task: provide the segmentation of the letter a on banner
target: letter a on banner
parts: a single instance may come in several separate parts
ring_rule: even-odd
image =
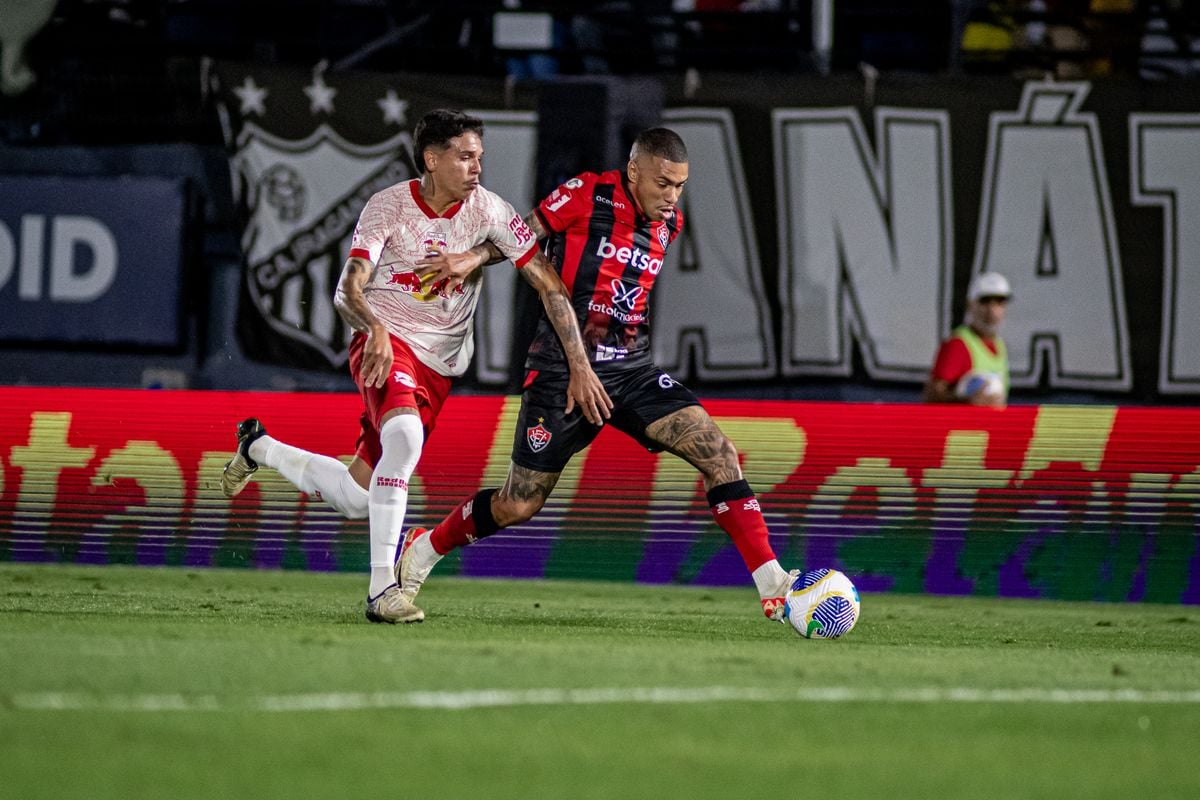
[[[1015,296],[1002,332],[1007,344],[1013,385],[1036,386],[1046,360],[1052,386],[1111,390],[1131,388],[1129,338],[1110,188],[1105,168],[1097,115],[1078,111],[1091,88],[1087,82],[1026,82],[1018,112],[994,112],[991,117],[974,272],[996,271],[1009,277]]]

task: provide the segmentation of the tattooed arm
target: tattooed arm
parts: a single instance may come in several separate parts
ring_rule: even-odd
[[[462,284],[470,273],[479,268],[504,261],[506,258],[496,245],[488,240],[462,253],[448,253],[440,251],[432,251],[419,261],[416,266],[423,279],[432,275],[431,283],[436,285],[439,281],[447,280],[445,291],[449,293]],[[541,223],[535,212],[531,211],[525,218],[526,223],[539,241],[547,236],[547,232]]]
[[[566,288],[557,272],[546,258],[539,251],[520,271],[526,280],[539,294],[547,315],[562,344],[570,371],[565,412],[569,415],[577,404],[590,422],[599,426],[609,415],[613,404],[591,367],[581,336],[578,322]]]
[[[366,302],[363,289],[372,274],[372,265],[364,258],[352,257],[345,262],[334,296],[334,304],[342,319],[355,330],[367,334],[367,339],[363,350],[362,377],[365,386],[383,387],[391,371],[393,355],[389,334],[385,326],[375,315]]]

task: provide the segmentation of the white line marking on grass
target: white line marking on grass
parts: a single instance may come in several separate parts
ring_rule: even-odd
[[[864,689],[848,687],[820,687],[789,691],[760,688],[714,686],[710,687],[595,688],[587,689],[466,690],[455,692],[348,692],[245,696],[187,695],[177,694],[111,695],[53,692],[14,694],[3,704],[21,711],[99,711],[122,712],[223,711],[298,712],[397,709],[430,709],[463,710],[482,708],[530,706],[570,706],[604,704],[693,704],[719,702],[906,703],[1095,704],[1131,703],[1150,704],[1200,704],[1200,691],[1013,688],[1009,689],[937,688]]]

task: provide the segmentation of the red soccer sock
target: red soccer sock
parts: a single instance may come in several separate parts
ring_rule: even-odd
[[[430,544],[437,553],[444,555],[457,548],[465,546],[479,539],[494,534],[498,529],[491,512],[490,501],[496,489],[484,489],[462,503],[435,527],[430,534]]]
[[[776,558],[768,540],[768,531],[759,503],[747,481],[740,480],[712,488],[707,494],[710,510],[717,524],[727,533],[742,557],[751,574],[761,565]]]

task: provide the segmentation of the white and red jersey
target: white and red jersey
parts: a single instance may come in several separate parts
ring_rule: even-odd
[[[447,294],[440,285],[425,284],[415,270],[417,261],[433,248],[449,252],[464,252],[490,239],[519,269],[537,252],[536,238],[512,205],[482,186],[438,216],[421,197],[419,179],[394,184],[371,197],[361,213],[352,240],[350,255],[370,261],[374,269],[364,289],[364,298],[372,311],[389,331],[406,342],[421,361],[440,374],[456,377],[464,373],[473,354],[473,320],[480,290],[482,270],[476,270],[460,288]]]

